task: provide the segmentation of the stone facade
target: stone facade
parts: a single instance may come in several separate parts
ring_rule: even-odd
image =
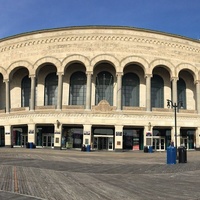
[[[37,145],[37,133],[40,126],[44,127],[53,126],[51,142],[51,146],[58,148],[62,147],[63,128],[74,128],[79,127],[82,131],[82,138],[78,143],[89,145],[94,148],[94,138],[107,138],[103,143],[107,145],[106,149],[115,150],[124,150],[124,129],[141,129],[143,135],[140,139],[140,150],[145,145],[151,145],[155,146],[158,141],[157,150],[164,150],[168,146],[166,135],[153,134],[154,130],[170,130],[170,140],[176,141],[177,145],[181,145],[181,131],[187,130],[184,136],[188,145],[189,140],[194,144],[192,148],[199,147],[200,109],[200,42],[195,40],[175,35],[142,29],[126,27],[70,27],[58,29],[45,30],[27,33],[1,39],[0,44],[0,88],[1,92],[0,101],[0,123],[2,131],[2,137],[5,141],[5,146],[15,146],[13,131],[20,131],[19,145],[24,146],[23,141],[34,143],[38,146],[48,146],[48,131],[46,131],[41,144]],[[139,106],[128,106],[122,105],[122,84],[123,76],[131,71],[139,76]],[[69,104],[70,82],[70,76],[77,71],[85,72],[87,78],[86,89],[86,100],[85,105],[73,105]],[[111,106],[105,99],[97,104],[95,100],[96,84],[96,76],[102,71],[108,71],[113,77],[113,100]],[[164,82],[163,107],[152,107],[151,100],[151,80],[154,74],[161,76]],[[56,73],[58,78],[57,97],[55,105],[45,105],[45,77],[52,72]],[[177,122],[175,126],[174,109],[167,108],[167,99],[171,99],[173,103],[178,104],[177,93],[178,95],[177,82],[180,78],[185,81],[186,89],[185,110],[177,110]],[[28,75],[31,83],[29,107],[22,107],[21,83],[23,78]],[[95,127],[113,129],[113,134],[98,133],[95,137]],[[194,137],[188,138],[191,130]],[[27,134],[27,138],[22,140],[22,136]],[[163,142],[160,138],[164,138],[164,147],[161,147]],[[151,133],[149,137],[147,133]]]

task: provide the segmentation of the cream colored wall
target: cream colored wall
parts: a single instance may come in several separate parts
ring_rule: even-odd
[[[14,76],[12,80],[10,82],[10,90],[11,104],[11,108],[17,108],[21,107],[21,77]]]
[[[68,105],[69,97],[69,78],[71,70],[65,69],[66,64],[68,66],[74,62],[78,62],[83,65],[85,71],[92,71],[91,106],[95,105],[95,81],[96,75],[101,69],[94,68],[101,62],[108,62],[111,66],[108,70],[114,75],[114,90],[113,105],[116,106],[117,98],[116,73],[123,72],[127,64],[137,64],[141,69],[137,73],[140,79],[140,107],[146,107],[146,83],[145,74],[151,74],[154,68],[159,65],[165,66],[165,72],[168,71],[168,76],[160,71],[165,83],[164,92],[164,99],[171,99],[171,85],[170,81],[172,77],[178,77],[178,70],[190,68],[191,79],[185,78],[187,89],[187,107],[190,112],[182,113],[178,113],[178,122],[180,127],[196,127],[200,122],[199,115],[195,113],[195,89],[194,80],[200,80],[199,76],[200,72],[200,43],[192,40],[171,35],[149,31],[125,28],[88,28],[70,28],[55,30],[24,34],[6,39],[1,40],[0,45],[0,71],[5,79],[8,79],[10,74],[20,66],[27,68],[31,75],[35,75],[38,79],[37,94],[37,106],[44,106],[44,79],[48,72],[63,72],[63,105]],[[170,127],[174,127],[174,115],[173,111],[166,112],[165,110],[149,112],[138,110],[133,110],[118,112],[107,110],[90,111],[80,110],[67,110],[59,111],[45,109],[47,110],[36,110],[32,113],[27,111],[7,114],[0,112],[0,124],[3,126],[9,125],[47,123],[55,123],[55,118],[60,120],[65,124],[81,124],[137,126],[144,127],[150,122],[155,125]],[[11,108],[19,107],[21,104],[20,75],[10,81],[10,86]],[[42,67],[42,65],[52,63],[53,67],[47,69]],[[75,72],[78,68],[73,69]]]

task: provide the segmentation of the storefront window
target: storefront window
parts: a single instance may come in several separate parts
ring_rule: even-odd
[[[143,134],[140,134],[140,130],[128,129],[124,129],[123,132],[123,149],[132,150],[140,150],[141,148],[141,146],[143,142],[141,136]]]
[[[81,148],[83,143],[83,128],[66,128],[68,129],[64,129],[62,136],[62,147],[71,148]]]

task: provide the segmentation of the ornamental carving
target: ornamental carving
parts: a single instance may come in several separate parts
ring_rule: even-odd
[[[52,43],[62,44],[63,42],[82,41],[114,41],[135,42],[141,44],[148,44],[156,45],[169,48],[170,47],[174,49],[180,49],[186,51],[194,52],[198,53],[200,52],[200,48],[194,46],[172,42],[167,41],[163,39],[156,39],[145,37],[138,37],[127,35],[125,34],[124,36],[120,35],[116,35],[102,34],[104,33],[94,35],[91,32],[91,35],[81,35],[77,36],[75,32],[74,34],[75,36],[71,36],[66,34],[66,36],[62,37],[51,37],[43,38],[35,40],[31,39],[28,41],[26,41],[18,43],[14,43],[10,45],[6,45],[1,48],[0,47],[0,52],[3,52],[20,48],[29,46],[45,44],[54,44]],[[20,39],[21,38],[26,36],[21,36],[19,35]],[[158,35],[160,35],[159,32]],[[133,32],[134,34],[134,29]]]
[[[109,112],[117,109],[115,108],[117,107],[110,106],[110,104],[105,100],[101,100],[97,106],[93,106],[92,109],[92,111]]]

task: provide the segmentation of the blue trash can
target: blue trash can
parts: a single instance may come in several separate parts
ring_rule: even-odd
[[[89,152],[90,152],[90,145],[87,145],[86,151]]]
[[[149,146],[148,151],[148,153],[153,153],[153,146]]]
[[[33,142],[31,142],[29,143],[30,149],[33,149]]]
[[[176,147],[170,146],[168,147],[167,148],[167,164],[176,164]]]

